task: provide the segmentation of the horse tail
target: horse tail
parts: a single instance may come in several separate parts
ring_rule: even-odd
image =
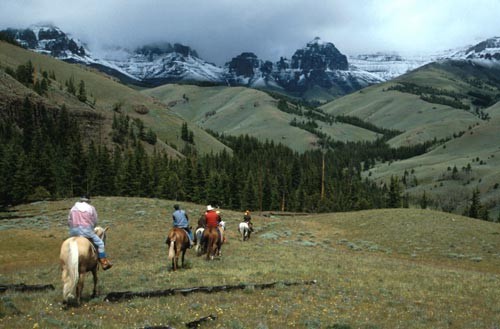
[[[215,228],[210,228],[208,232],[208,238],[207,255],[207,259],[213,259],[215,252],[215,248],[216,248],[215,244],[217,243],[218,235],[219,234],[215,231],[213,231],[217,229]]]
[[[204,230],[202,228],[198,228],[195,233],[196,242],[195,249],[196,253],[199,255],[201,252],[201,245],[202,241],[203,233]]]
[[[243,241],[245,240],[246,230],[247,225],[243,222],[242,221],[239,225],[238,229],[241,235],[241,240]]]
[[[168,255],[168,259],[171,260],[175,257],[175,243],[176,241],[175,236],[174,238],[170,240],[170,243]]]
[[[66,301],[70,298],[74,298],[73,292],[79,279],[79,254],[78,245],[75,239],[70,239],[68,242],[65,256],[63,260],[63,270],[62,279],[64,284],[63,289],[63,300]]]

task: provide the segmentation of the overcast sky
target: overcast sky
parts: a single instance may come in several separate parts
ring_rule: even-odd
[[[276,61],[280,56],[291,57],[296,49],[301,48],[316,36],[335,45],[345,55],[382,51],[396,51],[404,54],[410,52],[426,52],[466,46],[500,34],[500,0],[174,0],[0,0],[0,29],[9,27],[24,28],[34,23],[49,22],[88,43],[91,49],[99,49],[102,45],[113,44],[132,48],[150,42],[164,41],[184,43],[195,49],[202,58],[220,65],[244,51],[253,51],[260,59]]]

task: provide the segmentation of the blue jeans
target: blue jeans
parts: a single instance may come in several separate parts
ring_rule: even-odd
[[[92,240],[94,244],[97,248],[101,259],[105,253],[104,245],[103,241],[95,234],[94,229],[88,228],[75,227],[70,229],[69,233],[71,237],[76,236],[80,236],[92,239]]]

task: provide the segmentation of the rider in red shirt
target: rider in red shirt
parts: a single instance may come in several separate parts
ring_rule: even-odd
[[[220,217],[216,212],[214,208],[210,205],[209,206],[208,204],[206,214],[205,212],[206,226],[208,228],[212,227],[216,229],[220,221]]]
[[[211,205],[207,205],[207,210],[205,213],[206,227],[207,229],[212,228],[212,227],[216,229],[219,237],[219,241],[224,242],[221,231],[218,227],[221,221],[221,217],[220,216]]]

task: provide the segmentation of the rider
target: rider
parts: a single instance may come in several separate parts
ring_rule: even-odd
[[[251,233],[252,231],[253,233],[253,223],[251,222],[251,218],[250,211],[248,210],[246,210],[244,214],[243,221],[248,224]]]
[[[207,210],[205,213],[206,227],[207,229],[212,228],[216,228],[217,231],[219,236],[219,240],[221,240],[221,233],[218,227],[221,220],[221,218],[219,215],[211,205],[207,205]]]
[[[69,213],[68,218],[69,234],[71,237],[76,236],[82,236],[91,239],[98,250],[98,258],[103,269],[106,270],[112,267],[111,261],[106,258],[104,243],[95,232],[94,229],[97,224],[98,216],[95,207],[90,204],[90,199],[83,197],[73,205]]]
[[[174,211],[172,216],[173,220],[173,227],[181,228],[185,230],[188,234],[187,234],[189,239],[190,245],[190,249],[193,245],[193,239],[191,230],[189,226],[189,221],[188,216],[184,210],[180,209],[180,205],[176,204],[174,206]]]

